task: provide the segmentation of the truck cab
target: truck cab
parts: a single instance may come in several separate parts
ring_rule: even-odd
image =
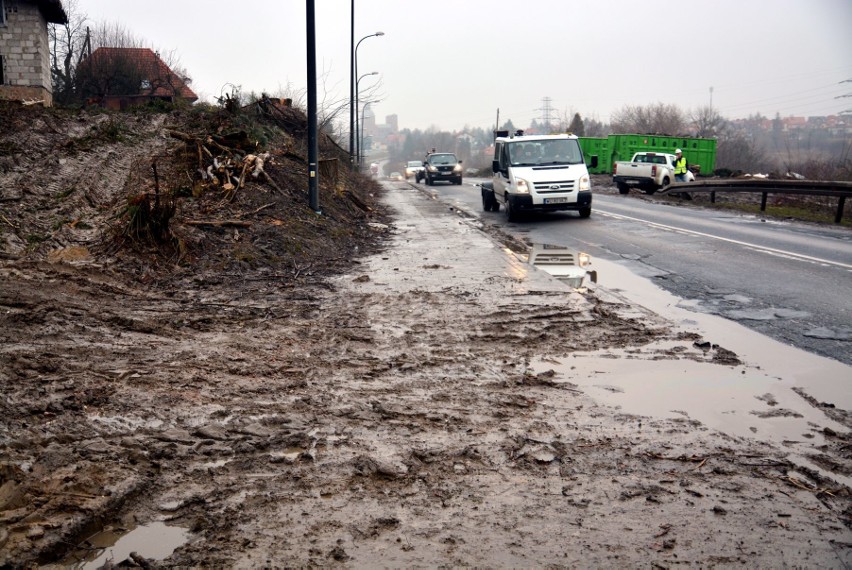
[[[519,132],[513,135],[501,134],[495,138],[495,149],[492,164],[493,176],[491,185],[484,184],[482,188],[483,206],[486,211],[498,211],[503,206],[510,221],[514,221],[521,212],[570,210],[577,211],[582,219],[591,215],[592,194],[590,178],[577,137],[569,134],[549,135],[525,135]],[[592,157],[592,166],[597,166],[597,159]]]

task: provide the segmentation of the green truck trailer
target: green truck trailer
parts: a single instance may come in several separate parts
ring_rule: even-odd
[[[716,148],[716,139],[689,138],[654,135],[624,134],[612,134],[607,137],[579,137],[579,142],[587,163],[590,163],[590,157],[594,155],[598,156],[598,165],[594,168],[589,168],[589,172],[595,174],[605,174],[612,173],[612,165],[618,161],[629,161],[636,152],[656,151],[664,153],[673,153],[678,148],[682,149],[683,153],[691,167],[699,167],[699,175],[710,175],[715,171]]]

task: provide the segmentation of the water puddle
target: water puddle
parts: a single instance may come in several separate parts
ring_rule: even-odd
[[[130,529],[106,530],[96,534],[84,541],[83,546],[75,551],[58,566],[83,570],[92,570],[102,567],[107,561],[117,565],[130,557],[132,552],[148,560],[162,560],[168,557],[179,547],[188,542],[190,534],[189,529],[173,526],[169,526],[162,522],[152,522],[152,523]]]
[[[831,403],[843,409],[852,409],[852,367],[831,359],[809,353],[792,346],[783,344],[724,318],[696,311],[701,303],[677,298],[648,280],[635,275],[623,265],[596,258],[594,264],[598,274],[598,291],[604,299],[610,293],[614,296],[640,305],[673,322],[680,331],[699,333],[705,340],[735,352],[747,367],[760,370],[766,377],[778,379],[780,385],[788,388],[799,387],[819,401]]]
[[[279,451],[273,451],[269,453],[270,461],[274,463],[284,463],[291,464],[296,462],[306,451],[300,448],[289,448]]]
[[[202,470],[216,469],[222,467],[226,465],[232,461],[231,459],[219,459],[213,461],[202,463],[198,468]]]
[[[803,456],[824,442],[822,431],[825,427],[844,434],[848,430],[828,417],[791,389],[800,389],[820,402],[826,402],[843,409],[852,409],[852,367],[778,342],[721,317],[695,311],[696,303],[676,297],[617,263],[595,258],[594,266],[597,271],[597,294],[604,299],[642,306],[674,323],[676,330],[698,334],[710,344],[704,347],[695,346],[689,341],[657,343],[639,348],[578,353],[564,359],[540,359],[532,363],[532,372],[557,371],[559,380],[574,383],[600,403],[618,407],[626,413],[657,418],[689,417],[709,427],[731,435],[771,441],[790,451],[800,463],[808,462]],[[742,365],[712,363],[712,353],[718,345],[737,354]]]
[[[533,373],[555,370],[559,379],[576,384],[597,401],[631,414],[661,418],[690,417],[708,427],[736,436],[766,439],[789,445],[795,442],[820,445],[823,441],[822,426],[844,433],[845,428],[824,416],[821,411],[812,407],[791,390],[788,382],[749,366],[728,366],[693,360],[704,356],[688,352],[682,343],[678,348],[679,356],[669,356],[674,346],[669,343],[660,343],[637,350],[608,350],[576,354],[564,360],[547,359],[532,362]]]

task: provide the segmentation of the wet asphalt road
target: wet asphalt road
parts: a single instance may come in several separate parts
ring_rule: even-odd
[[[589,253],[594,257],[618,262],[684,300],[694,310],[721,315],[790,345],[852,365],[852,232],[848,229],[805,223],[766,221],[754,216],[707,210],[690,206],[681,207],[614,194],[595,194],[591,219],[582,220],[568,212],[529,216],[519,223],[508,223],[504,213],[483,212],[476,179],[466,179],[463,186],[440,184],[431,187],[416,185],[482,220],[529,242],[562,245]]]

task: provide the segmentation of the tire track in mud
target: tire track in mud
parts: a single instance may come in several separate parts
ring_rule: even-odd
[[[130,172],[135,177],[150,170],[150,159],[166,149],[166,140],[159,134],[166,119],[164,115],[155,115],[145,122],[119,115],[105,114],[93,116],[81,116],[79,124],[59,132],[35,134],[40,126],[33,125],[32,130],[24,131],[25,143],[10,141],[22,150],[11,157],[12,167],[0,170],[0,188],[14,188],[19,196],[5,203],[6,217],[17,221],[13,228],[5,228],[0,246],[7,254],[20,255],[29,244],[28,254],[32,258],[35,245],[43,258],[51,251],[75,245],[92,246],[99,239],[114,206],[125,197]],[[22,211],[35,212],[35,215],[23,215]]]

